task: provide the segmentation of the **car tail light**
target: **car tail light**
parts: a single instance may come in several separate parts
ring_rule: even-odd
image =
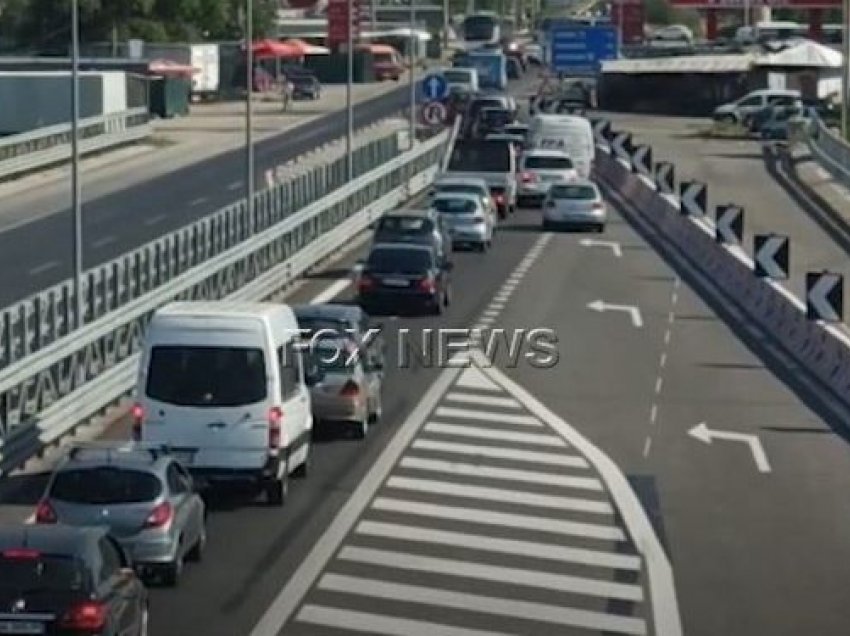
[[[537,180],[537,176],[533,173],[529,172],[523,172],[521,175],[521,180],[525,183],[527,183],[532,182]]]
[[[600,202],[594,202],[592,206],[592,209],[597,210],[602,210],[604,207],[602,203]]]
[[[1,553],[3,558],[11,560],[34,560],[41,557],[41,552],[37,550],[24,548],[17,548],[15,549],[11,549],[5,550]]]
[[[360,388],[358,384],[352,380],[348,380],[343,386],[340,391],[340,395],[344,397],[356,397],[360,392]]]
[[[435,281],[430,277],[422,279],[419,283],[419,290],[429,293],[435,293],[436,289]]]
[[[140,441],[142,436],[142,427],[144,420],[144,408],[139,404],[137,403],[132,406],[131,413],[133,419],[132,426],[132,438],[136,441]]]
[[[54,524],[58,522],[58,517],[55,511],[48,501],[42,500],[37,505],[35,513],[35,522],[39,524]]]
[[[358,281],[358,290],[361,292],[370,290],[374,288],[375,284],[374,280],[370,276],[362,275]]]
[[[101,602],[95,601],[84,601],[73,606],[64,614],[60,622],[60,629],[78,633],[100,633],[106,625],[108,612],[107,606]]]
[[[505,199],[504,195],[499,193],[500,194],[495,194],[494,198],[497,205],[501,205],[505,203]]]
[[[283,411],[281,407],[272,407],[269,412],[268,418],[269,430],[268,444],[270,448],[277,449],[281,447],[282,431]]]
[[[160,528],[169,524],[173,518],[174,510],[170,503],[166,501],[157,505],[149,515],[145,521],[144,526],[146,528]]]

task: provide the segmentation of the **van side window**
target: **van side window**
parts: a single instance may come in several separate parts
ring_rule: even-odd
[[[281,395],[283,400],[288,399],[296,394],[300,385],[301,373],[301,358],[291,339],[283,346],[278,349],[278,359],[280,371]]]

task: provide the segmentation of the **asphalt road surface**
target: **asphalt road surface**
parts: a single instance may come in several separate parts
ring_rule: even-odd
[[[93,200],[86,202],[83,216],[84,268],[88,269],[212,213],[244,196],[244,150],[228,152]],[[0,234],[0,308],[71,277],[72,269],[72,216],[70,207]],[[327,142],[345,135],[347,119],[336,112],[256,144],[255,154],[256,187],[264,187],[265,171]],[[409,88],[398,89],[354,106],[354,127],[358,128],[396,113],[409,103]]]

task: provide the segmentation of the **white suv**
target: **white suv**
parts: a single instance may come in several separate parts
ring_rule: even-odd
[[[517,199],[519,207],[526,207],[532,205],[541,205],[552,184],[572,181],[578,178],[578,173],[568,154],[559,150],[542,149],[536,148],[524,153],[521,160]]]

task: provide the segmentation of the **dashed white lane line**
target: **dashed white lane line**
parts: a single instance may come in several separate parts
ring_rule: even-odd
[[[323,290],[310,301],[310,304],[319,304],[326,303],[336,298],[336,297],[350,286],[352,281],[349,279],[341,279],[336,281],[328,287]]]
[[[663,377],[659,375],[656,379],[655,387],[654,391],[656,395],[660,394],[661,391],[663,386]]]
[[[649,419],[650,425],[654,427],[657,423],[659,407],[659,399],[662,391],[664,380],[664,373],[666,369],[668,358],[668,352],[672,336],[672,332],[675,321],[676,311],[679,295],[680,279],[675,276],[671,293],[671,308],[668,313],[667,318],[667,324],[663,338],[663,343],[662,350],[659,357],[657,375],[654,390],[654,394],[651,406]],[[643,449],[643,458],[648,458],[651,450],[653,433],[651,432],[646,438]]]
[[[145,219],[143,222],[144,225],[149,227],[157,224],[161,222],[166,219],[166,214],[159,214]]]
[[[53,260],[54,261],[48,261],[35,267],[31,268],[28,272],[30,276],[37,276],[57,267],[61,264],[57,261]]]
[[[651,449],[652,443],[652,438],[649,436],[647,436],[645,442],[643,452],[643,457],[646,458],[648,457]]]
[[[92,248],[99,249],[115,242],[118,239],[113,235],[110,235],[103,237],[92,242]]]
[[[189,202],[190,207],[195,207],[204,203],[209,199],[206,197],[198,197]]]

